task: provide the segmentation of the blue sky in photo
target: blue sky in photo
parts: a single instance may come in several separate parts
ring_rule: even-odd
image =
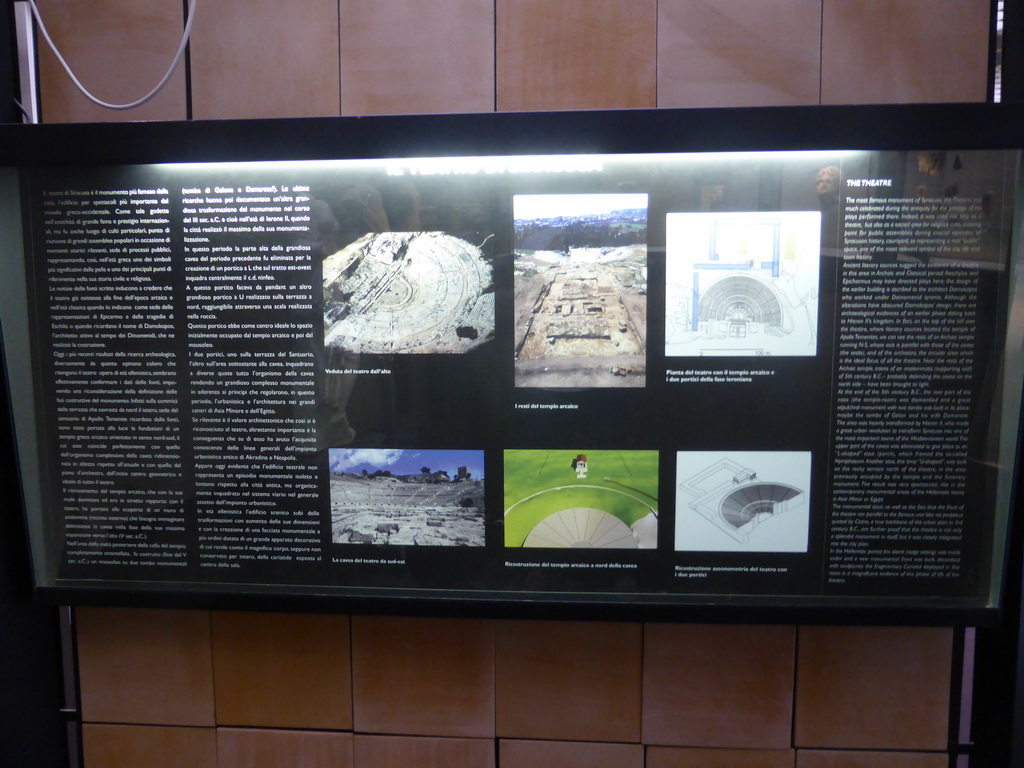
[[[541,194],[515,195],[513,199],[514,219],[518,221],[559,217],[574,217],[600,215],[620,210],[647,209],[648,197],[646,193],[587,193],[585,194]]]
[[[370,473],[380,470],[387,470],[396,475],[420,474],[423,466],[429,467],[431,472],[445,470],[453,477],[459,466],[466,466],[474,479],[484,479],[484,452],[480,450],[385,449],[330,449],[329,454],[329,467],[332,472],[349,472],[359,474],[365,469]]]

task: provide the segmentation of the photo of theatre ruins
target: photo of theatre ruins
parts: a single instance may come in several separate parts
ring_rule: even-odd
[[[516,195],[513,200],[515,239],[514,284],[515,340],[515,385],[519,387],[569,388],[592,387],[643,387],[645,383],[647,287],[647,194],[566,194],[562,195]]]
[[[484,546],[484,451],[373,449],[330,449],[329,455],[332,542],[336,544],[365,544],[419,546]]]
[[[325,345],[356,354],[448,354],[465,352],[494,337],[494,298],[491,267],[478,246],[444,232],[389,232],[367,234],[323,260]]]

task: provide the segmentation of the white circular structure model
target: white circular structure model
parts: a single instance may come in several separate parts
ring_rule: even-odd
[[[530,532],[523,543],[523,547],[552,548],[602,548],[633,549],[637,548],[637,541],[629,527],[621,520],[605,511],[592,508],[571,508],[558,511],[541,520]]]

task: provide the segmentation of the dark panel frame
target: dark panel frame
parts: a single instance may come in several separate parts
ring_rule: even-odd
[[[931,146],[971,148],[1018,148],[1024,133],[1024,107],[972,104],[851,107],[826,107],[491,114],[481,115],[82,125],[0,126],[0,164],[41,166],[71,164],[82,166],[135,163],[399,157],[489,154],[657,152],[818,149],[822,147],[881,150],[913,150]],[[810,600],[795,608],[784,599],[723,597],[700,605],[587,604],[585,596],[516,601],[508,597],[486,600],[467,592],[427,601],[416,597],[343,598],[327,595],[250,595],[204,590],[141,592],[131,588],[49,587],[39,594],[45,601],[99,604],[383,613],[594,618],[750,622],[992,625],[999,620],[999,610],[964,608],[943,600],[914,609],[882,603],[869,607],[836,607]],[[1009,581],[1020,578],[1019,562],[1014,562]]]

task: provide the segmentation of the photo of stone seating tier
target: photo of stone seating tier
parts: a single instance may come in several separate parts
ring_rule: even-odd
[[[330,454],[331,472],[330,476],[332,540],[335,544],[363,544],[429,546],[484,546],[484,488],[482,452],[464,451],[415,451],[363,449],[331,449]]]

